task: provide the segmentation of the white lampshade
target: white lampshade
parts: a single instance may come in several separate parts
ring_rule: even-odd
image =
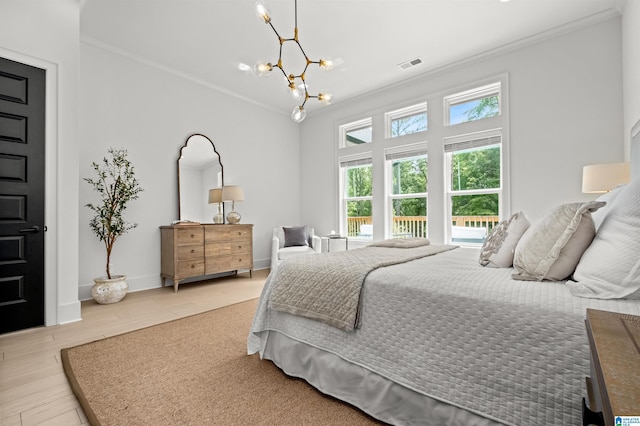
[[[609,163],[588,165],[583,167],[582,193],[605,193],[610,191],[620,184],[627,184],[630,180],[630,169],[628,161],[620,163]]]
[[[209,190],[209,197],[208,202],[209,204],[222,202],[222,188],[213,188]]]
[[[243,187],[236,185],[222,186],[222,201],[244,201],[244,196]]]

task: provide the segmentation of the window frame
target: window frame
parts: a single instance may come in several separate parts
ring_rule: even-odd
[[[444,127],[451,127],[460,125],[471,122],[475,122],[502,115],[503,111],[502,92],[502,84],[501,80],[496,82],[449,95],[443,97],[443,107]],[[498,100],[498,113],[496,116],[480,118],[480,119],[451,124],[450,109],[452,106],[466,102],[483,99],[495,95],[496,95]]]
[[[417,158],[424,157],[427,162],[427,171],[429,162],[428,158],[428,145],[425,141],[420,143],[410,144],[384,149],[384,168],[385,190],[385,221],[384,232],[385,238],[393,238],[393,201],[397,199],[416,198],[425,198],[426,207],[425,220],[427,223],[425,226],[425,238],[428,238],[428,208],[429,204],[428,191],[428,179],[427,177],[426,187],[424,192],[405,194],[393,194],[393,162],[396,160]]]
[[[444,184],[445,206],[445,240],[450,244],[455,244],[474,247],[480,247],[483,242],[453,242],[453,222],[452,205],[454,196],[498,194],[498,222],[502,220],[505,209],[504,205],[506,201],[504,196],[505,186],[505,153],[503,141],[503,132],[502,128],[496,128],[477,132],[457,135],[448,138],[444,138],[443,148],[444,158],[444,169],[445,177]],[[455,190],[452,187],[452,160],[454,152],[464,152],[473,149],[487,149],[498,145],[500,149],[500,184],[498,188],[490,188]],[[460,149],[448,149],[453,146],[457,146]],[[492,230],[487,228],[487,235]],[[486,139],[489,141],[485,142],[480,142]]]
[[[372,179],[375,171],[373,167],[373,154],[371,151],[354,155],[339,157],[338,162],[339,172],[339,193],[340,199],[339,212],[340,222],[339,226],[340,234],[351,239],[369,241],[374,237],[365,238],[357,236],[349,236],[348,221],[348,203],[351,201],[370,201],[373,209],[374,196],[373,185],[372,186],[371,195],[367,196],[360,196],[350,197],[346,195],[347,191],[346,185],[347,181],[347,170],[351,167],[361,167],[368,164],[371,167]],[[373,225],[374,216],[372,211],[371,220]]]
[[[384,113],[385,131],[385,137],[388,139],[393,139],[412,134],[426,132],[428,129],[428,106],[426,101],[406,107]],[[426,125],[425,129],[416,132],[393,136],[392,133],[392,125],[393,121],[407,117],[420,114],[424,113],[426,117]]]
[[[373,117],[368,117],[363,119],[350,122],[339,126],[339,148],[348,148],[354,146],[360,146],[367,145],[372,143],[374,139],[373,134]],[[357,130],[368,128],[369,126],[372,130],[372,138],[371,142],[363,142],[362,144],[352,143],[347,144],[347,139],[348,133]]]

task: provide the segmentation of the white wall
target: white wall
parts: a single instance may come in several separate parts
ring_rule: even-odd
[[[629,160],[629,149],[630,133],[631,129],[640,118],[640,2],[636,0],[627,0],[623,11],[622,26],[623,70],[624,117],[625,158]]]
[[[591,198],[581,192],[582,166],[592,163],[622,161],[624,157],[622,119],[621,19],[617,17],[568,33],[559,35],[514,50],[418,77],[404,83],[341,103],[308,115],[301,129],[302,157],[301,180],[304,191],[301,196],[303,221],[316,227],[319,236],[338,227],[336,144],[337,140],[337,123],[366,117],[369,112],[395,107],[407,101],[505,73],[509,76],[511,183],[511,212],[522,210],[534,221],[554,205]]]
[[[283,223],[298,223],[300,218],[299,149],[299,128],[288,116],[276,113],[224,94],[185,78],[82,41],[80,48],[81,67],[80,84],[80,178],[90,176],[90,162],[101,160],[109,146],[126,148],[144,190],[126,211],[125,219],[140,225],[116,242],[112,258],[111,271],[128,275],[130,288],[134,290],[160,286],[160,226],[169,224],[177,218],[177,180],[176,163],[180,148],[191,133],[201,133],[209,137],[215,145],[224,167],[224,183],[243,185],[246,200],[235,205],[245,223],[254,223],[254,261],[256,268],[269,267],[271,229]],[[88,297],[93,278],[104,272],[104,248],[88,227],[91,211],[83,206],[95,198],[90,186],[79,179],[80,191],[79,216],[80,266],[79,273],[81,298]]]
[[[79,0],[1,0],[0,5],[0,56],[45,69],[47,77],[46,136],[46,182],[45,223],[48,229],[45,235],[45,320],[47,325],[63,323],[80,319],[80,304],[78,300],[78,155],[77,123],[79,18]]]

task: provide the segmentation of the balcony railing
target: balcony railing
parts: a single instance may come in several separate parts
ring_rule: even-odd
[[[393,235],[398,236],[427,237],[427,218],[423,216],[399,216],[393,218]],[[499,222],[499,216],[452,216],[452,226],[479,228],[485,228],[488,234]],[[361,232],[362,225],[372,225],[372,220],[371,216],[365,216],[361,217],[348,217],[347,222],[348,227],[347,234],[350,237],[363,236],[370,236],[370,232]],[[366,226],[365,229],[371,228]]]

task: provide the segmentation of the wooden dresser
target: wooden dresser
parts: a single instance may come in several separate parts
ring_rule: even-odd
[[[228,225],[224,224],[178,224],[180,225],[161,226],[161,274],[163,287],[167,278],[173,281],[174,289],[177,293],[180,282],[188,278],[201,277],[205,279],[207,275],[240,270],[248,270],[251,276],[253,267],[252,230],[253,225],[249,224]]]
[[[586,325],[591,357],[591,376],[587,378],[587,392],[589,400],[588,406],[583,400],[583,425],[616,425],[615,418],[619,416],[640,417],[640,317],[636,316],[597,310],[587,309]]]

